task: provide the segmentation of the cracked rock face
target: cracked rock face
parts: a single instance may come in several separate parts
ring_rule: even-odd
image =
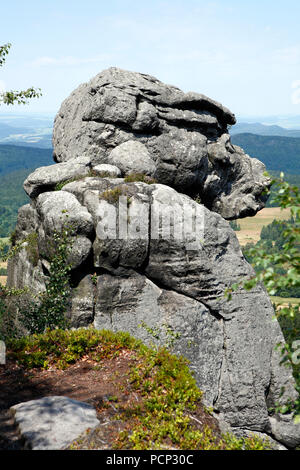
[[[72,296],[67,315],[73,327],[92,325],[96,328],[126,331],[148,343],[169,344],[171,330],[177,337],[172,347],[174,352],[186,356],[199,386],[204,392],[205,404],[213,407],[217,416],[236,432],[255,431],[266,434],[291,447],[300,441],[299,428],[288,419],[279,415],[269,416],[268,409],[278,401],[297,397],[290,369],[280,365],[281,357],[274,347],[284,340],[278,324],[273,318],[272,304],[263,287],[259,285],[253,290],[235,292],[231,301],[224,300],[225,289],[241,279],[253,275],[253,270],[243,256],[235,233],[220,215],[207,209],[190,198],[165,185],[137,182],[125,183],[123,178],[85,177],[81,180],[68,183],[61,190],[43,193],[19,210],[17,238],[35,228],[38,238],[39,263],[33,267],[26,249],[21,250],[9,266],[8,285],[30,285],[38,278],[40,283],[47,280],[47,248],[55,231],[60,229],[67,213],[74,226],[73,246],[70,261],[72,265]],[[199,215],[198,231],[193,232],[188,213]],[[159,340],[155,340],[149,333],[149,327],[159,332]],[[122,194],[121,200],[109,199],[116,194]],[[286,392],[280,399],[282,386]],[[164,216],[168,224],[161,224]]]
[[[90,82],[80,85],[63,103],[55,119],[53,136],[54,158],[56,162],[65,162],[85,156],[89,157],[93,164],[112,164],[120,168],[123,176],[132,173],[144,173],[154,177],[157,182],[168,185],[179,191],[192,196],[198,195],[208,208],[221,214],[225,219],[232,219],[253,215],[263,207],[266,199],[265,192],[271,182],[264,175],[265,167],[261,162],[246,155],[241,148],[231,144],[227,126],[235,123],[235,117],[227,108],[207,97],[197,93],[184,93],[176,87],[167,85],[148,75],[110,68],[95,76]]]
[[[8,286],[21,288],[27,285],[36,292],[44,290],[49,274],[49,248],[55,232],[60,230],[65,220],[73,225],[72,250],[68,260],[72,267],[71,276],[72,291],[67,316],[72,327],[88,326],[126,331],[148,343],[164,344],[188,358],[199,387],[204,391],[205,405],[211,406],[224,427],[242,435],[254,431],[270,436],[290,448],[300,443],[300,425],[295,425],[290,416],[268,413],[277,403],[296,398],[295,384],[290,369],[280,365],[281,357],[275,346],[284,340],[269,297],[260,284],[250,291],[241,289],[233,293],[231,302],[225,299],[225,291],[235,283],[252,276],[254,272],[243,256],[236,235],[225,218],[255,213],[262,203],[261,192],[266,183],[262,176],[262,164],[231,145],[226,126],[234,121],[234,117],[226,108],[201,95],[191,93],[185,94],[148,76],[110,69],[78,89],[64,102],[56,119],[54,134],[55,153],[58,163],[35,171],[23,184],[32,201],[20,209],[16,229],[16,242],[22,242],[29,234],[36,233],[35,263],[25,242],[8,265]],[[123,177],[131,173],[144,173],[145,178],[154,177],[160,183],[130,182]],[[190,195],[194,192],[201,192],[202,204],[195,201]],[[156,339],[150,333],[151,329],[159,332]]]

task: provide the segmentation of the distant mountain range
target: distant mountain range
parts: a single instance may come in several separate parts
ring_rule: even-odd
[[[54,115],[28,114],[29,115],[7,114],[0,114],[0,144],[45,148],[52,148],[52,133],[53,129]],[[274,136],[300,138],[300,116],[280,117],[274,117],[264,117],[264,123],[259,122],[255,122],[254,118],[238,118],[238,123],[230,128],[230,133],[233,136],[239,134],[249,133],[257,135],[268,136]],[[291,126],[295,128],[288,127],[284,127],[282,123]],[[249,119],[248,123],[245,119]]]
[[[300,115],[279,115],[273,116],[275,115],[265,116],[249,116],[237,115],[237,123],[260,123],[267,126],[272,125],[276,125],[283,128],[290,129],[295,129],[300,130]]]
[[[266,165],[267,170],[280,171],[294,175],[300,175],[300,138],[273,136],[265,136],[248,133],[233,135],[231,139],[232,143],[241,147],[247,154],[260,160]]]
[[[241,122],[233,126],[230,130],[230,134],[233,135],[244,133],[249,133],[257,135],[269,136],[273,136],[292,137],[300,138],[300,130],[296,129],[289,129],[281,127],[277,125],[266,125],[259,123],[245,123]]]
[[[44,115],[28,115],[0,114],[0,144],[10,144],[20,146],[24,146],[46,148],[51,148],[52,144],[53,116]]]

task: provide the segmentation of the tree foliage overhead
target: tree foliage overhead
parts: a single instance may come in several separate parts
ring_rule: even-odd
[[[33,98],[37,98],[41,96],[41,88],[35,88],[31,87],[27,89],[19,91],[8,91],[0,93],[0,104],[2,103],[7,105],[20,104],[27,104],[28,100]],[[11,47],[10,42],[0,46],[0,68],[4,65],[7,56]]]

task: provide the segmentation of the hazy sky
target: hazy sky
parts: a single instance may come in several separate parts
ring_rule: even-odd
[[[12,48],[5,64],[0,70],[0,86],[9,89],[23,89],[30,86],[42,87],[43,97],[27,106],[10,108],[15,112],[57,112],[61,103],[80,83],[85,82],[104,69],[112,66],[153,75],[163,81],[177,86],[186,91],[194,91],[205,94],[229,107],[237,115],[263,115],[300,114],[300,0],[224,0],[220,1],[198,0],[75,0],[2,0],[1,8],[0,44],[12,42]],[[0,112],[7,112],[8,108],[1,105]]]

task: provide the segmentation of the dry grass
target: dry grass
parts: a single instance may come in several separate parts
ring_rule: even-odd
[[[290,218],[290,209],[282,209],[279,207],[275,207],[273,208],[265,208],[260,211],[253,217],[248,217],[237,221],[241,228],[241,230],[236,232],[237,237],[242,247],[248,243],[255,243],[259,241],[262,227],[267,225],[271,223],[274,219],[283,220]]]
[[[295,305],[299,305],[300,307],[300,298],[285,298],[274,296],[269,297],[271,298],[272,302],[283,307],[288,307],[289,305],[290,304]]]
[[[6,283],[7,277],[5,276],[0,276],[0,282],[2,285],[6,285]],[[0,268],[7,268],[7,262],[0,262]]]

